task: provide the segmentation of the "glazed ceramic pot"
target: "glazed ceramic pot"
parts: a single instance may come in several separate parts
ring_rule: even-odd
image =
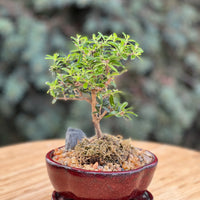
[[[65,197],[70,198],[76,200],[123,200],[132,199],[136,197],[146,191],[152,179],[158,161],[156,156],[152,152],[147,151],[153,158],[151,163],[137,169],[128,171],[110,172],[102,172],[85,170],[77,168],[74,168],[62,165],[52,160],[54,150],[47,153],[46,158],[47,169],[50,180],[56,192]]]

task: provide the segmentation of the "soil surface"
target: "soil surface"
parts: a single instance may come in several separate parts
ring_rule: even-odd
[[[54,150],[53,160],[57,162],[71,167],[80,168],[88,170],[99,171],[119,171],[132,170],[138,168],[147,164],[151,162],[153,158],[147,151],[136,148],[133,145],[134,142],[130,139],[125,140],[120,136],[113,136],[108,134],[104,134],[100,139],[95,136],[91,138],[85,138],[78,143],[73,150],[65,150],[65,148],[59,148]]]

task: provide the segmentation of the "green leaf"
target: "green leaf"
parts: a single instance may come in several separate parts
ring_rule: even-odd
[[[51,96],[56,97],[56,95],[53,89],[51,89],[50,92]]]
[[[120,107],[121,111],[122,110],[129,104],[126,102],[124,102]]]
[[[136,56],[135,55],[131,55],[131,58],[132,60],[136,58]]]
[[[130,36],[126,34],[124,32],[122,33],[125,39],[129,39],[130,37]]]
[[[137,117],[138,115],[135,113],[131,111],[126,111],[126,113],[133,115]]]
[[[113,116],[115,115],[110,114],[106,114],[108,115],[104,116],[104,118],[108,118]]]
[[[111,112],[104,117],[104,118],[108,118],[116,115],[118,112],[114,111]]]
[[[116,38],[118,37],[116,33],[113,33],[113,37]]]
[[[118,72],[118,71],[113,65],[109,64],[108,65],[113,71]]]
[[[105,37],[102,33],[98,32],[98,34],[103,40]]]
[[[128,56],[126,54],[122,54],[122,58],[125,60],[127,60]]]
[[[51,86],[51,83],[49,82],[45,82],[46,85]]]
[[[83,88],[86,89],[88,88],[88,83],[86,81],[83,85]]]
[[[111,60],[110,59],[110,63],[111,63],[116,66],[122,66],[122,63],[117,60],[113,60],[115,59]]]
[[[45,59],[48,60],[52,60],[53,58],[54,57],[50,55],[46,55]]]
[[[113,95],[110,95],[109,100],[109,101],[112,107],[114,104],[114,100]]]
[[[125,119],[127,119],[131,120],[132,118],[128,115],[124,115]]]

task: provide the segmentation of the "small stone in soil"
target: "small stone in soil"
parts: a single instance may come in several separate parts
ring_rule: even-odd
[[[76,147],[77,142],[82,140],[82,139],[86,137],[86,135],[82,130],[75,128],[71,128],[71,127],[67,129],[65,143],[65,149],[67,150],[74,149],[75,145]]]

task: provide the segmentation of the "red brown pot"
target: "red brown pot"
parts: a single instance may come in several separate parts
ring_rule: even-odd
[[[47,169],[50,180],[56,192],[65,197],[69,199],[80,200],[123,200],[132,199],[136,197],[146,191],[151,181],[158,162],[157,157],[152,153],[148,151],[148,153],[152,155],[153,159],[151,163],[137,169],[128,171],[110,172],[104,172],[92,171],[76,168],[74,168],[62,165],[52,160],[53,152],[55,150],[51,150],[51,151],[47,153],[46,158]]]

